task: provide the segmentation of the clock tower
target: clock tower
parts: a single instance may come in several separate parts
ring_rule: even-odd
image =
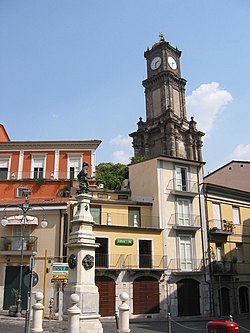
[[[138,124],[138,130],[130,135],[133,139],[134,155],[150,158],[162,155],[200,161],[202,161],[202,136],[205,134],[196,130],[196,123],[192,117],[190,122],[186,116],[185,93],[186,80],[181,77],[180,61],[181,51],[169,44],[160,33],[160,40],[152,46],[152,48],[144,52],[147,64],[147,78],[142,82],[145,89],[146,107],[146,119],[145,123],[140,117]]]

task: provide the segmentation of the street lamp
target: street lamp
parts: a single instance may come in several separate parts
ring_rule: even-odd
[[[22,307],[21,309],[22,297],[21,293],[22,291],[22,280],[23,268],[24,241],[24,227],[29,224],[27,214],[30,209],[31,211],[31,207],[28,198],[28,196],[30,193],[29,189],[25,194],[25,200],[21,205],[17,205],[16,207],[22,210],[21,229],[21,250],[20,267],[19,284],[18,293],[17,304],[16,313],[16,317],[21,317],[21,315]],[[6,214],[5,214],[1,221],[2,226],[6,226],[8,224],[8,220]],[[45,214],[41,222],[41,226],[42,228],[46,228],[48,223],[46,219]]]

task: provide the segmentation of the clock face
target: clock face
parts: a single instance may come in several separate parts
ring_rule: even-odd
[[[151,69],[154,70],[158,69],[160,66],[162,61],[160,56],[156,57],[152,60],[151,65]]]
[[[174,70],[178,67],[177,66],[175,59],[173,57],[169,56],[168,59],[168,63],[170,67]]]

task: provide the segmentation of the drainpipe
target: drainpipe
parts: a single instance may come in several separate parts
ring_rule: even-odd
[[[205,184],[204,183],[200,183],[200,178],[199,173],[201,172],[203,173],[202,165],[201,163],[197,169],[197,176],[198,184],[199,192],[198,190],[199,200],[199,207],[201,219],[201,234],[202,250],[204,269],[204,279],[206,284],[208,284],[209,288],[210,308],[210,315],[214,315],[214,302],[212,293],[211,278],[211,267],[210,262],[211,264],[210,252],[208,252],[209,272],[210,279],[209,281],[207,280],[206,269],[206,258],[205,253],[207,252],[205,249],[204,240],[204,236],[206,225],[204,226],[203,220],[201,196],[200,190],[200,186],[202,186],[202,192],[204,200],[205,210],[204,208],[205,216],[205,223],[207,220],[207,209],[205,201],[206,195],[206,191],[204,191]]]

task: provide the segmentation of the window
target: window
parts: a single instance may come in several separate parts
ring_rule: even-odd
[[[177,224],[180,225],[186,226],[191,225],[190,205],[190,200],[186,199],[179,199],[181,198],[177,199],[177,211],[178,213]]]
[[[4,180],[8,179],[9,165],[9,157],[4,157],[6,158],[0,158],[0,180]]]
[[[212,204],[213,210],[213,227],[215,228],[222,229],[221,226],[221,219],[220,204],[214,203]]]
[[[109,246],[108,244],[109,242],[108,238],[98,238],[97,236],[96,241],[99,245],[100,246],[96,248],[95,253],[95,263],[96,267],[108,267],[108,263],[109,259],[108,250]]]
[[[134,226],[136,227],[141,225],[140,216],[140,208],[138,207],[128,207],[128,226]]]
[[[16,197],[25,197],[30,194],[30,189],[27,187],[18,187],[16,190]]]
[[[185,167],[176,167],[175,171],[176,173],[176,190],[181,191],[188,191],[187,174],[187,168]]]
[[[14,226],[13,227],[13,237],[12,246],[12,250],[21,250],[22,244],[22,226],[20,225],[16,225]],[[23,231],[24,241],[23,246],[25,250],[26,247],[26,240],[30,235],[31,231],[31,227],[26,225],[23,227]]]
[[[237,262],[243,262],[243,247],[241,243],[237,243],[236,246],[235,251],[236,249],[236,256]]]
[[[233,222],[235,225],[239,225],[240,223],[240,212],[238,207],[233,207]]]
[[[222,261],[223,257],[223,249],[221,244],[216,244],[216,260],[218,261]]]
[[[184,235],[179,237],[179,244],[180,250],[179,248],[180,254],[180,266],[181,270],[192,270],[193,265],[192,258],[192,239],[190,235],[184,236]]]
[[[142,268],[151,268],[152,266],[152,241],[150,240],[139,240],[139,267]]]
[[[101,206],[91,206],[90,208],[90,212],[94,220],[94,223],[97,224],[101,224]]]
[[[31,178],[37,179],[41,178],[45,178],[45,157],[43,156],[33,156],[32,159],[31,176]]]
[[[82,161],[81,156],[69,156],[68,163],[68,179],[70,179],[72,180],[77,178],[77,176],[81,169]]]

